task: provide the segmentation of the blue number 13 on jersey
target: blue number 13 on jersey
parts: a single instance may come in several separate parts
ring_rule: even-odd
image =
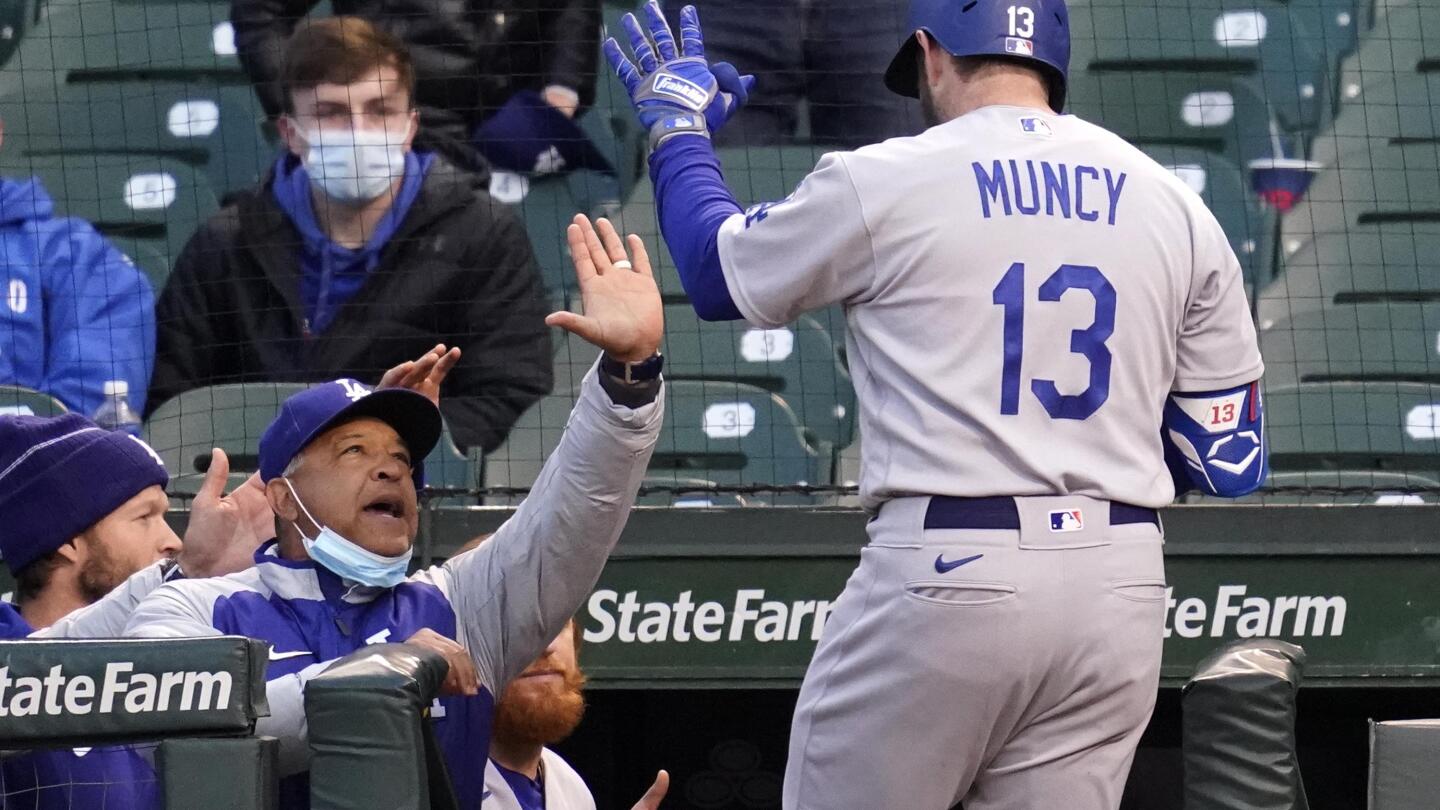
[[[1084,391],[1073,395],[1061,394],[1053,380],[1035,379],[1031,381],[1031,390],[1052,418],[1083,420],[1092,415],[1108,399],[1112,356],[1105,344],[1113,333],[1116,308],[1116,291],[1098,268],[1092,266],[1063,264],[1040,287],[1038,297],[1041,302],[1058,302],[1067,291],[1074,289],[1088,290],[1095,300],[1094,322],[1087,328],[1074,330],[1071,335],[1070,352],[1081,355],[1090,362],[1089,384]],[[1003,368],[1001,388],[1001,414],[1018,415],[1023,355],[1023,328],[1025,312],[1024,263],[1013,263],[993,291],[993,302],[1004,309]]]

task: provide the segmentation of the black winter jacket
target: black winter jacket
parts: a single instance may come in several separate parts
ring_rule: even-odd
[[[525,229],[512,211],[475,187],[475,177],[437,159],[400,227],[383,249],[377,266],[323,334],[306,335],[300,289],[302,237],[274,200],[270,177],[216,214],[195,233],[180,255],[157,305],[157,357],[147,404],[149,411],[183,391],[208,385],[258,381],[320,381],[350,376],[373,385],[388,368],[421,355],[439,342],[462,348],[462,358],[442,387],[442,410],[458,444],[490,451],[500,444],[520,414],[552,388],[552,358],[544,291]]]
[[[424,126],[459,142],[469,142],[476,125],[521,89],[538,91],[554,83],[579,92],[583,109],[593,103],[601,21],[600,0],[332,0],[334,14],[362,16],[408,45],[417,75],[416,102]],[[239,56],[270,116],[278,115],[284,104],[279,82],[286,39],[319,0],[234,0],[231,14]]]

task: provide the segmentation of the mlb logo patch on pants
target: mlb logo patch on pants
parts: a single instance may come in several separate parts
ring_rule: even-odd
[[[1072,532],[1084,530],[1083,511],[1075,508],[1074,510],[1056,510],[1048,512],[1051,532]]]

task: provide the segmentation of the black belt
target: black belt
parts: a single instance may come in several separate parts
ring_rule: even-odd
[[[924,529],[974,529],[1019,530],[1020,522],[1015,500],[1011,497],[986,497],[970,498],[947,496],[931,496],[924,521]],[[1110,526],[1148,523],[1160,527],[1157,510],[1118,502],[1110,502]]]

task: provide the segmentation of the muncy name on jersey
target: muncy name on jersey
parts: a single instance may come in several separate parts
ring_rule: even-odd
[[[978,161],[972,163],[983,216],[1041,215],[1093,222],[1102,222],[1114,227],[1127,175],[1107,168],[1029,160],[996,160],[988,166]]]

